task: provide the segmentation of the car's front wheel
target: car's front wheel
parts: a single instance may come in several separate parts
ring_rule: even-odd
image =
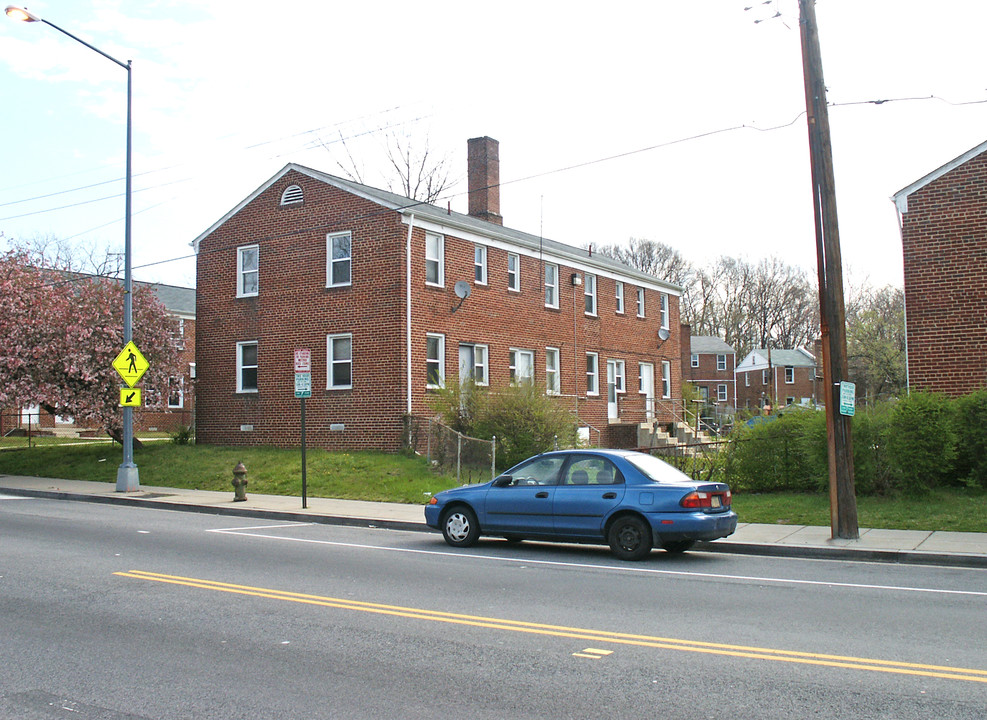
[[[470,547],[477,542],[479,535],[479,527],[475,513],[470,508],[463,506],[456,506],[449,510],[445,515],[442,522],[442,531],[445,541],[450,545],[456,547]]]
[[[652,548],[651,530],[645,521],[635,516],[625,516],[616,519],[610,527],[608,534],[608,540],[612,553],[618,558],[624,560],[639,560],[647,556]]]

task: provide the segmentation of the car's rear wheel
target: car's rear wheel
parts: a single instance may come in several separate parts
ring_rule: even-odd
[[[680,554],[692,548],[695,543],[693,540],[684,540],[680,541],[671,541],[662,543],[662,548],[667,552],[673,554]]]
[[[616,519],[610,527],[608,534],[608,540],[612,553],[618,558],[624,560],[638,560],[647,556],[652,548],[651,530],[645,521],[635,516],[624,516]]]
[[[456,547],[469,547],[475,544],[479,536],[479,526],[475,513],[469,508],[465,506],[457,506],[452,508],[444,515],[441,528],[444,538],[449,545]]]

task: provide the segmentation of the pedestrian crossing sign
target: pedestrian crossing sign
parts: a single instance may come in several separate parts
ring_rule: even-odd
[[[141,388],[120,388],[120,407],[140,407],[142,402],[141,397]]]
[[[113,362],[112,365],[117,371],[128,386],[132,388],[141,378],[149,368],[149,364],[135,344],[132,341],[127,343],[123,349]]]

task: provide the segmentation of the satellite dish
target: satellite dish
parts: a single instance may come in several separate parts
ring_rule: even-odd
[[[458,304],[452,308],[452,312],[456,312],[463,303],[471,294],[471,286],[467,281],[462,280],[455,282],[454,289],[454,293],[460,300]]]
[[[670,331],[666,328],[660,328],[658,331],[658,336],[659,340],[663,342],[667,340],[670,336]]]

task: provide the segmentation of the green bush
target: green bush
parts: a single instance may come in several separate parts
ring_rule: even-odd
[[[557,442],[560,447],[575,447],[577,432],[577,421],[575,415],[564,407],[560,399],[547,395],[544,387],[534,383],[521,383],[495,389],[468,384],[448,388],[435,395],[432,406],[440,415],[444,423],[464,434],[483,439],[497,438],[497,469],[505,469],[533,455],[554,449]]]
[[[765,418],[750,425],[742,425],[732,434],[725,464],[725,475],[728,482],[738,491],[757,492],[781,491],[814,492],[825,486],[828,475],[826,454],[825,421],[824,413],[798,408],[783,410],[779,415]]]
[[[951,401],[941,394],[914,392],[896,402],[892,410],[886,443],[892,489],[908,494],[921,494],[937,487],[953,484],[956,449],[956,438],[953,426]]]
[[[957,478],[987,488],[987,390],[982,390],[959,398],[954,402],[952,421],[953,432],[956,444],[956,457],[955,466]]]

